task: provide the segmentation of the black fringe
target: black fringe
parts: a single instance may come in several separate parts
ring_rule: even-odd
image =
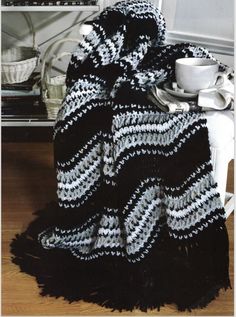
[[[148,309],[159,309],[165,304],[175,303],[180,311],[206,307],[208,303],[217,297],[221,288],[226,289],[230,287],[228,268],[229,263],[228,252],[228,236],[224,221],[212,224],[191,241],[175,241],[169,237],[167,229],[164,227],[155,245],[142,261],[135,263],[129,263],[125,258],[108,256],[87,262],[79,260],[68,251],[59,249],[47,250],[42,248],[37,239],[38,233],[51,226],[55,226],[59,210],[57,203],[53,202],[46,206],[44,210],[37,212],[37,217],[29,226],[25,232],[15,237],[11,244],[11,251],[13,255],[12,261],[20,267],[21,271],[34,276],[41,290],[41,295],[45,296],[62,297],[70,302],[82,300],[98,304],[107,308],[120,311],[124,310],[131,311],[137,308],[144,312]]]

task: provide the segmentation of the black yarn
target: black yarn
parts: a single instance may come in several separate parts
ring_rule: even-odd
[[[225,213],[213,178],[206,119],[203,113],[164,114],[154,104],[150,104],[146,96],[151,87],[174,79],[174,67],[176,58],[187,57],[214,58],[206,49],[189,44],[165,45],[165,21],[160,11],[145,0],[120,1],[112,7],[106,9],[92,22],[93,30],[78,46],[72,56],[67,72],[67,92],[54,127],[54,158],[58,184],[58,201],[50,203],[42,210],[37,212],[35,220],[30,223],[26,231],[17,235],[11,244],[12,260],[22,271],[35,277],[43,296],[63,297],[70,302],[81,300],[96,303],[113,310],[158,309],[165,304],[174,303],[179,311],[203,308],[217,296],[221,288],[230,288],[229,273],[228,238],[225,222]],[[226,67],[219,63],[221,69]]]

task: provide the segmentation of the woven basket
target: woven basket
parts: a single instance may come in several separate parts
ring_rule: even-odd
[[[8,84],[19,83],[28,80],[38,64],[39,58],[39,51],[35,43],[35,33],[33,25],[29,14],[23,13],[26,20],[32,33],[33,47],[27,47],[23,46],[15,47],[2,51],[1,75],[2,74],[1,78],[3,84],[7,83]]]
[[[42,60],[41,77],[42,93],[42,97],[47,109],[48,115],[48,119],[55,120],[58,112],[60,108],[66,92],[66,86],[65,82],[66,78],[66,75],[61,75],[52,77],[50,75],[53,64],[58,60],[65,56],[71,55],[71,52],[64,52],[57,56],[53,56],[48,64],[46,64],[48,57],[50,52],[55,46],[64,42],[74,42],[78,43],[81,41],[77,39],[67,38],[69,39],[61,39],[54,42],[48,47],[46,51]]]

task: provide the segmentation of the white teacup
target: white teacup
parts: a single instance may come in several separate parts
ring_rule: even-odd
[[[212,87],[216,85],[216,81],[218,82],[219,76],[224,82],[225,78],[225,74],[218,71],[220,65],[215,61],[210,59],[204,58],[182,58],[176,60],[175,65],[175,70],[176,80],[179,87],[183,89],[187,92],[194,93],[198,92],[199,90],[206,89]]]

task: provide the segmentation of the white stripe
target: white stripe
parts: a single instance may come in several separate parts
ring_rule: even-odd
[[[195,134],[196,133],[196,129],[194,129],[190,132],[192,133],[185,134],[185,138],[184,136],[179,143],[176,146],[175,145],[171,151],[165,152],[166,151],[155,149],[157,150],[151,150],[153,149],[147,150],[142,149],[140,150],[133,150],[128,154],[121,160],[119,162],[117,165],[116,169],[117,173],[122,167],[125,163],[127,161],[132,157],[135,157],[143,155],[152,154],[157,154],[162,155],[167,157],[172,155],[176,153],[190,137],[190,136]],[[143,143],[143,145],[151,145],[155,146],[159,144],[154,143],[150,144],[151,143]],[[120,157],[120,154],[121,156],[122,152],[126,150],[126,148],[123,148],[118,152]],[[134,147],[137,145],[139,145],[138,142],[132,146]],[[119,157],[116,157],[117,162]],[[132,147],[130,144],[129,148],[131,148]]]
[[[112,124],[113,131],[120,130],[124,126],[135,125],[143,123],[144,124],[148,124],[155,123],[157,126],[158,130],[162,132],[167,130],[171,127],[177,122],[181,120],[182,118],[178,115],[170,119],[163,122],[159,122],[162,117],[156,113],[152,111],[146,111],[142,112],[132,111],[131,113],[127,112],[123,114],[114,116],[114,118]]]
[[[212,187],[215,183],[211,174],[212,173],[208,173],[201,178],[195,182],[189,187],[186,190],[183,194],[179,196],[175,195],[176,196],[167,195],[166,193],[165,198],[166,202],[168,202],[168,206],[178,208],[176,209],[182,208],[186,205],[192,202],[192,201],[195,197],[200,195],[204,192],[205,192],[207,188]]]
[[[129,244],[139,237],[139,235],[143,233],[144,227],[146,232],[150,233],[154,225],[156,224],[155,221],[159,219],[160,212],[159,207],[161,200],[158,198],[154,200],[148,206],[148,208],[145,208],[145,212],[142,216],[142,219],[138,221],[135,217],[140,216],[140,212],[138,215],[135,211],[135,210],[130,213],[133,217],[133,221],[129,220],[128,222],[127,219],[124,223],[127,235],[127,244]],[[146,238],[149,238],[150,235],[145,234]],[[132,246],[129,246],[129,249],[132,249]],[[154,221],[150,221],[150,217],[152,220],[156,220]],[[148,224],[149,222],[150,226],[148,228]]]
[[[140,126],[128,128],[125,133],[130,133],[134,132],[135,134],[128,135],[124,135],[115,145],[115,150],[116,156],[119,156],[121,152],[133,146],[145,144],[167,146],[174,142],[179,136],[185,130],[190,126],[191,126],[193,122],[191,120],[180,126],[176,125],[171,129],[164,134],[160,134],[153,132],[149,132],[137,133],[139,129],[141,132],[142,130]],[[193,131],[199,130],[202,127],[206,126],[206,124],[197,124],[189,133],[185,133],[185,136],[191,135]],[[144,124],[143,129],[147,129]]]
[[[192,202],[190,206],[181,210],[175,211],[177,210],[172,210],[168,208],[168,199],[166,202],[167,205],[166,212],[168,214],[171,216],[178,218],[184,217],[188,214],[192,212],[196,207],[199,208],[200,208],[202,203],[206,202],[209,198],[217,194],[217,192],[215,188],[212,188],[209,190],[203,195],[196,200],[196,202]],[[219,205],[222,209],[222,205],[223,204]],[[220,199],[219,197],[219,201],[220,203]]]
[[[220,202],[218,197],[215,197],[212,201],[206,202],[205,201],[202,205],[195,213],[183,218],[171,218],[167,218],[167,223],[169,227],[173,230],[183,230],[188,229],[191,227],[193,227],[203,219],[205,219],[209,214],[214,213],[217,209],[222,208],[222,206]]]
[[[56,170],[57,174],[57,178],[58,182],[66,183],[70,183],[74,180],[77,180],[79,176],[80,176],[86,173],[90,166],[95,164],[95,162],[101,162],[102,159],[101,154],[101,145],[102,144],[98,143],[87,153],[87,155],[82,158],[74,167],[67,171],[63,171],[62,169],[58,169]],[[96,157],[96,161],[95,160]]]
[[[83,182],[79,181],[77,185],[76,183],[73,188],[70,188],[68,189],[64,187],[59,187],[57,190],[57,194],[59,199],[63,201],[63,200],[72,201],[82,197],[89,189],[90,191],[92,186],[93,187],[96,182],[100,179],[100,174],[101,173],[97,172],[92,175],[94,176],[89,179],[91,180],[86,180]]]
[[[60,175],[61,173],[58,174],[58,188],[71,189],[79,186],[80,183],[89,181],[89,179],[93,179],[95,175],[99,174],[101,161],[101,157],[98,157],[97,160],[93,161],[89,168],[84,171],[85,172],[78,172],[76,179],[73,181],[71,181],[68,177],[68,184],[67,182],[67,178]]]

